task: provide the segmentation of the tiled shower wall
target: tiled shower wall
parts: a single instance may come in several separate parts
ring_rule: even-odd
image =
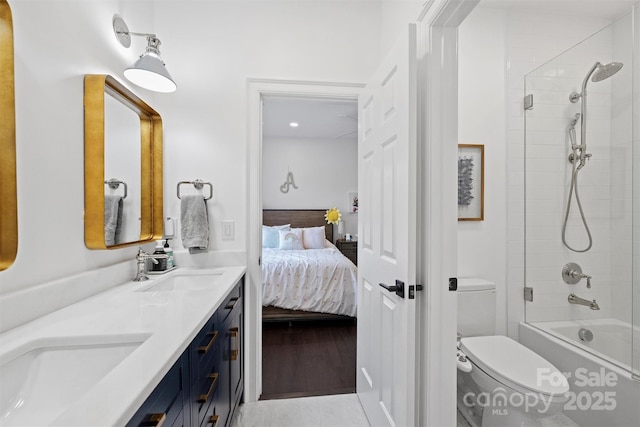
[[[633,83],[633,36],[631,31],[633,23],[632,15],[630,14],[615,23],[612,29],[613,35],[613,59],[625,63],[624,68],[612,79],[611,142],[611,214],[612,222],[611,233],[612,237],[611,246],[611,317],[630,323],[632,322],[633,235],[631,231],[633,226],[633,149],[633,111],[631,102]]]
[[[525,151],[526,184],[525,189],[526,233],[525,284],[534,290],[534,300],[525,304],[526,318],[529,322],[610,317],[611,259],[611,194],[612,190],[611,171],[611,91],[613,78],[596,83],[588,80],[587,89],[588,96],[573,104],[569,102],[569,93],[580,92],[584,78],[597,60],[607,64],[612,58],[612,28],[607,28],[530,73],[525,77],[525,92],[534,96],[535,104],[533,109],[526,112]],[[593,246],[586,252],[571,251],[563,245],[561,235],[573,166],[567,159],[571,145],[567,130],[569,123],[581,109],[582,102],[587,102],[586,119],[588,152],[593,156],[576,176],[577,186],[587,222],[593,239]],[[589,243],[585,227],[582,222],[574,191],[566,236],[567,244],[579,251],[585,251]],[[569,262],[578,263],[585,273],[593,276],[591,289],[587,288],[587,279],[573,285],[565,284],[561,278],[562,267]],[[586,307],[568,304],[567,297],[571,292],[589,300],[596,299],[600,307],[597,312]],[[576,125],[576,142],[580,142],[580,120]]]
[[[524,240],[525,231],[524,220],[525,207],[524,200],[524,116],[523,103],[525,75],[611,23],[607,20],[582,18],[578,21],[574,17],[543,14],[508,12],[506,20],[507,84],[507,115],[507,177],[508,222],[507,245],[508,249],[507,300],[508,335],[517,338],[517,325],[525,319],[523,293],[525,273]],[[553,125],[562,131],[554,137],[561,140],[558,144],[552,146],[552,151],[559,159],[566,158],[566,143],[563,139],[567,124],[565,116],[559,114],[557,119],[549,116],[547,125]],[[577,89],[590,66],[597,59],[593,58],[592,62],[583,70],[580,65],[571,70],[568,66],[564,72],[570,73],[570,81]],[[560,271],[549,271],[545,268],[535,272],[538,274],[548,274],[555,277],[554,283],[559,286]],[[535,258],[541,265],[548,264],[548,257],[544,251],[539,251]],[[543,296],[544,292],[536,292],[535,298],[542,302],[554,297]],[[562,221],[561,213],[554,213],[547,217],[551,221]],[[565,179],[557,183],[566,189]],[[556,234],[559,238],[560,227],[555,225]],[[545,310],[541,307],[536,315],[542,315]],[[541,123],[541,132],[549,127]],[[566,303],[566,296],[563,291],[562,297]],[[547,215],[544,211],[539,214],[543,217]],[[544,167],[545,163],[542,159],[539,163]],[[565,80],[561,74],[558,81]],[[537,102],[545,101],[539,97]],[[543,176],[546,180],[550,176]],[[569,91],[564,96],[568,97]]]

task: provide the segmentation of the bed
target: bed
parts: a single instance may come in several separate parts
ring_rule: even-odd
[[[333,226],[326,223],[324,216],[326,210],[263,210],[263,225],[270,226],[290,225],[292,229],[324,228],[324,238],[323,247],[315,249],[280,249],[276,247],[263,247],[262,258],[263,321],[292,320],[310,320],[332,318],[356,317],[357,295],[357,267],[333,245]]]

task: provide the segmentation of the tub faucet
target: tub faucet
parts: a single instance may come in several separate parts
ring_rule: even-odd
[[[600,310],[600,309],[595,299],[591,301],[578,297],[574,294],[573,293],[568,296],[568,302],[572,304],[575,304],[587,306],[592,310]]]
[[[150,279],[147,275],[146,268],[146,260],[149,259],[156,265],[158,261],[152,257],[152,255],[145,252],[140,247],[139,251],[136,256],[137,264],[137,272],[136,277],[132,280],[135,282],[144,281]]]

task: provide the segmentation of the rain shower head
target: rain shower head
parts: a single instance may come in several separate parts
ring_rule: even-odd
[[[623,63],[619,62],[613,62],[603,65],[597,62],[597,68],[593,74],[591,81],[594,82],[598,82],[606,79],[610,77],[619,71],[623,67]]]
[[[581,98],[586,97],[586,88],[590,78],[592,82],[599,82],[608,78],[615,74],[623,67],[623,63],[619,62],[612,62],[604,65],[597,61],[588,72],[582,84],[582,93],[572,92],[569,97],[570,103],[576,103]]]

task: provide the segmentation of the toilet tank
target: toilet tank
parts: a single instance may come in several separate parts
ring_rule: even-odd
[[[458,278],[458,286],[457,290],[458,298],[458,302],[457,307],[458,311],[457,322],[458,320],[457,330],[463,337],[495,335],[496,299],[495,284],[487,280],[479,278]]]

